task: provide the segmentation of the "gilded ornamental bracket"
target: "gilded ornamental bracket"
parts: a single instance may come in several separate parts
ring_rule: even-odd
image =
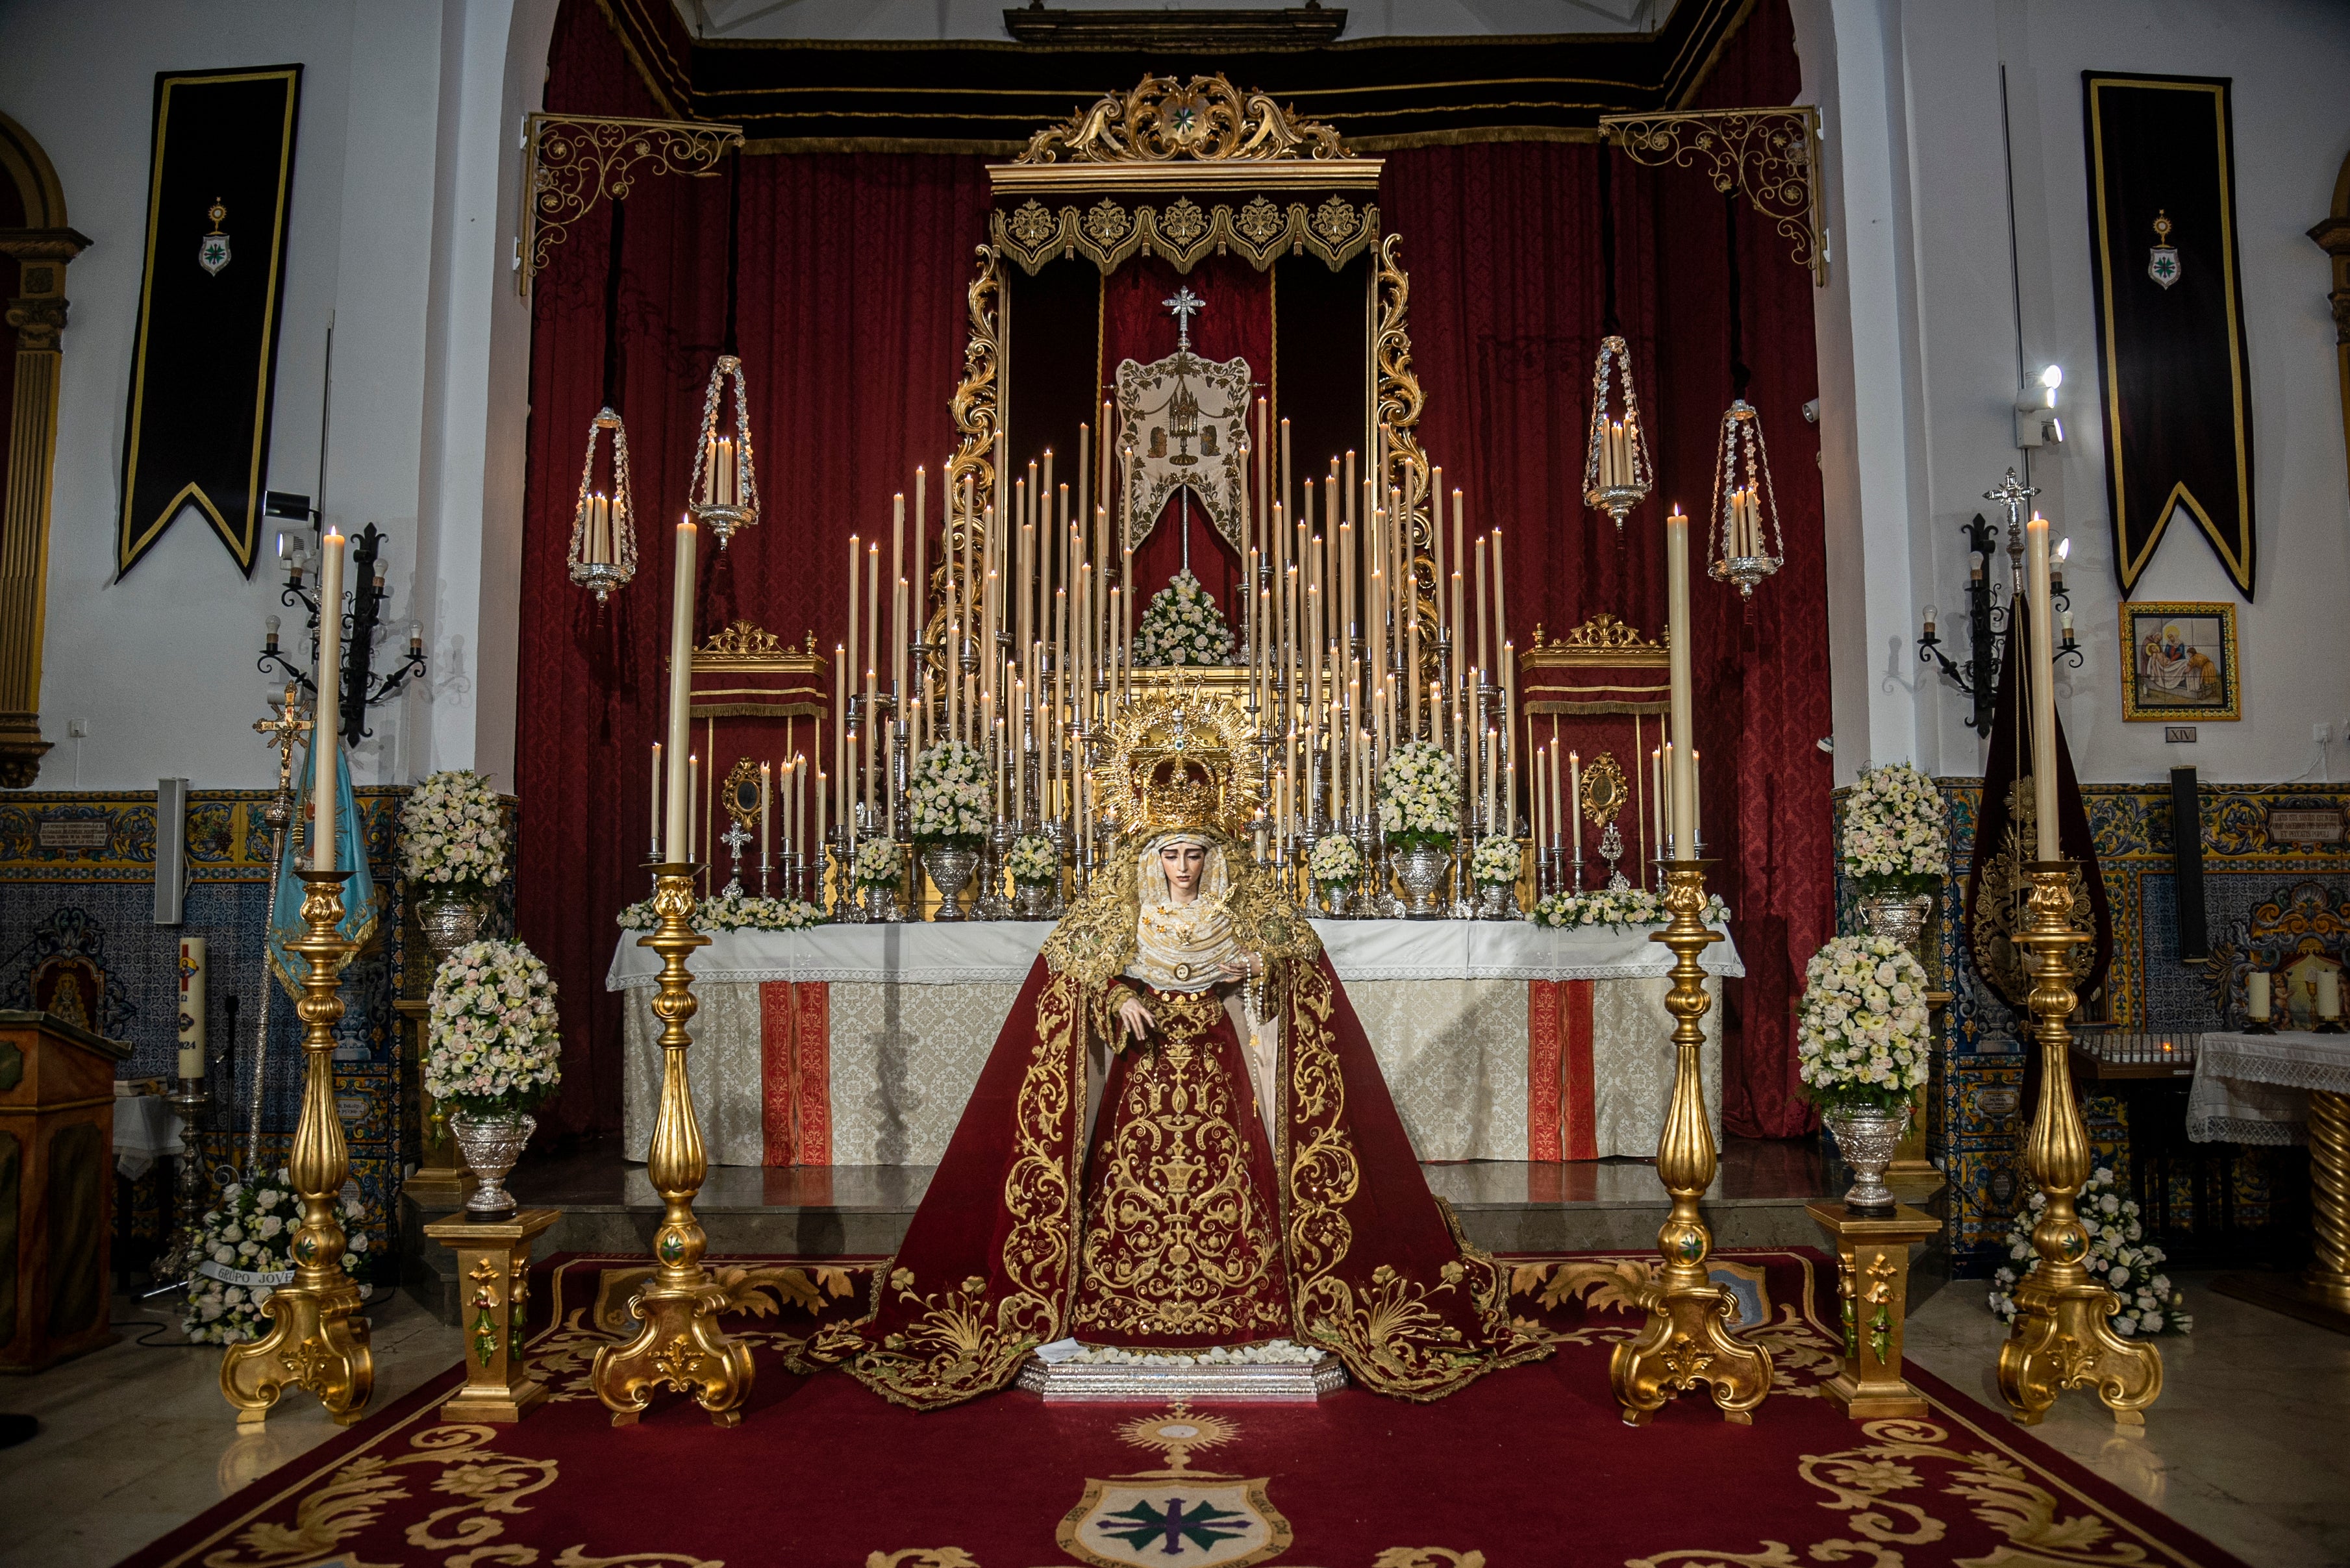
[[[536,275],[546,266],[550,251],[604,199],[625,201],[639,173],[713,176],[723,153],[743,144],[741,127],[722,123],[553,114],[534,111],[525,117],[522,138],[524,156],[523,202],[515,261],[519,291],[527,296]]]
[[[1820,119],[1815,105],[1600,116],[1599,127],[1634,162],[1653,167],[1703,168],[1719,192],[1740,191],[1791,242],[1793,260],[1810,268],[1816,287],[1828,281],[1828,237],[1819,182]]]

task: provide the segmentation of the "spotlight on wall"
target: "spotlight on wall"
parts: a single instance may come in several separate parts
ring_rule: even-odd
[[[2063,425],[2055,411],[2064,373],[2059,366],[2050,364],[2036,378],[2041,396],[2034,401],[2018,401],[2015,407],[2015,444],[2021,448],[2033,448],[2064,441]]]
[[[308,521],[316,516],[311,505],[311,497],[302,493],[268,491],[265,493],[265,514],[269,517]]]

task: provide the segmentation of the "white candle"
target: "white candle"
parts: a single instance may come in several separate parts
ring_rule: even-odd
[[[336,787],[338,772],[341,659],[341,608],[346,557],[344,535],[330,528],[322,539],[322,569],[319,585],[319,649],[311,752],[313,761],[311,846],[313,870],[331,871],[338,868],[336,825]]]
[[[206,1049],[206,994],[208,962],[208,940],[201,937],[188,937],[179,940],[178,1075],[183,1079],[201,1079],[205,1074]]]
[[[2321,969],[2316,976],[2315,995],[2317,1016],[2323,1020],[2332,1021],[2340,1019],[2341,1013],[2339,974],[2332,969]]]
[[[2050,543],[2047,521],[2035,514],[2026,526],[2030,640],[2026,670],[2032,701],[2032,739],[2038,858],[2052,862],[2061,857],[2057,815],[2057,769],[2050,578]]]
[[[1689,519],[1677,505],[1667,521],[1671,736],[1685,750],[1694,733],[1693,638],[1689,576]],[[1669,776],[1672,790],[1668,822],[1678,859],[1695,858],[1690,838],[1695,820],[1695,801],[1687,768],[1675,768]]]
[[[1570,824],[1570,853],[1572,857],[1580,857],[1581,816],[1579,777],[1579,753],[1571,750],[1568,754],[1567,804]]]
[[[769,806],[773,783],[771,763],[763,761],[760,765],[760,796],[759,812],[760,845],[759,866],[764,878],[770,863],[771,836]]]
[[[687,770],[687,794],[689,802],[699,795],[699,753],[689,753]],[[686,860],[691,864],[695,850],[698,823],[694,813],[688,810],[684,841],[686,851]]]
[[[661,846],[663,857],[674,863],[688,861],[690,800],[686,775],[690,738],[692,607],[698,529],[689,516],[678,524],[674,558],[667,751],[668,772],[663,793],[665,814]]]
[[[2262,971],[2251,971],[2246,979],[2248,1017],[2254,1023],[2267,1023],[2271,1016],[2271,975]]]
[[[650,812],[649,846],[650,857],[655,862],[660,861],[662,828],[663,750],[661,742],[654,742],[651,747]]]

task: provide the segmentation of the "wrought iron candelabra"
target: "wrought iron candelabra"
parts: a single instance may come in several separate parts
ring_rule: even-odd
[[[341,698],[342,740],[354,747],[373,733],[366,722],[366,711],[393,700],[411,679],[428,671],[420,629],[411,622],[406,656],[396,667],[379,676],[373,670],[375,635],[390,597],[378,559],[386,537],[370,523],[353,541],[350,567],[349,609],[337,607],[343,623]],[[314,667],[321,607],[312,588],[306,584],[306,557],[298,552],[288,558],[288,574],[281,593],[281,604],[307,612]],[[291,662],[280,649],[278,618],[268,617],[265,641],[255,669],[269,674],[273,666],[315,699],[317,688],[312,674]]]
[[[2010,587],[2003,588],[1991,579],[1991,559],[1997,538],[1993,526],[1980,513],[1961,527],[1969,545],[1970,574],[1968,595],[1969,649],[1962,663],[1943,653],[1935,606],[1927,606],[1918,645],[1918,661],[1937,663],[1943,676],[1971,699],[1970,724],[1979,735],[1988,736],[1992,726],[2000,672],[2006,640],[2013,627],[2017,597],[2012,586],[2022,581],[2022,530],[2026,503],[2039,490],[2022,484],[2011,468],[2000,487],[1983,493],[1985,498],[2003,504],[2007,515],[2006,548],[2010,562]],[[2086,657],[2074,638],[2060,560],[2052,577],[2052,607],[2064,617],[2054,662],[2078,668]]]

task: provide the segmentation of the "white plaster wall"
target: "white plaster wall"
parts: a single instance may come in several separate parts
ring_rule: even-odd
[[[556,0],[109,0],[104,5],[0,6],[0,106],[41,140],[59,171],[73,224],[95,243],[71,267],[40,710],[50,753],[40,788],[135,789],[182,774],[201,787],[251,787],[272,782],[270,757],[248,729],[274,684],[253,670],[265,615],[280,614],[289,650],[305,642],[265,558],[248,582],[192,512],[120,582],[112,576],[126,395],[142,252],[153,76],[159,70],[300,62],[305,67],[267,486],[317,495],[327,326],[334,321],[334,387],[325,491],[328,518],[352,534],[371,521],[389,535],[390,620],[424,623],[433,678],[372,716],[376,736],[353,756],[359,783],[410,781],[437,767],[480,766],[511,784],[515,581],[526,389],[527,317],[510,272],[519,116],[538,102]],[[74,719],[88,722],[87,740],[67,738]]]
[[[1823,74],[1838,286],[1822,295],[1820,348],[1833,564],[1831,584],[1839,779],[1868,762],[1908,758],[1942,774],[1979,774],[1983,753],[1960,694],[1924,672],[1909,646],[1920,606],[1938,603],[1946,636],[1961,624],[1967,569],[1960,526],[2011,463],[2019,326],[2025,365],[2063,365],[2067,441],[2033,456],[2040,506],[2074,545],[2069,583],[2086,664],[2059,683],[2064,723],[2085,781],[2146,782],[2189,763],[2214,782],[2266,782],[2350,773],[2350,691],[2336,673],[2350,658],[2350,523],[2324,257],[2304,233],[2324,213],[2349,140],[2350,9],[2319,0],[1796,0],[1807,82]],[[2098,422],[2080,80],[2084,68],[2233,78],[2240,250],[2253,386],[2259,566],[2253,604],[2238,600],[2245,719],[2201,725],[2196,745],[2165,745],[2162,726],[2120,721],[2121,658]],[[2174,524],[2136,590],[2137,599],[2236,599],[2201,535]],[[2001,140],[2002,62],[2012,143],[2018,290],[2008,265],[2007,173]],[[2331,755],[2313,742],[2316,724],[2332,726]]]

